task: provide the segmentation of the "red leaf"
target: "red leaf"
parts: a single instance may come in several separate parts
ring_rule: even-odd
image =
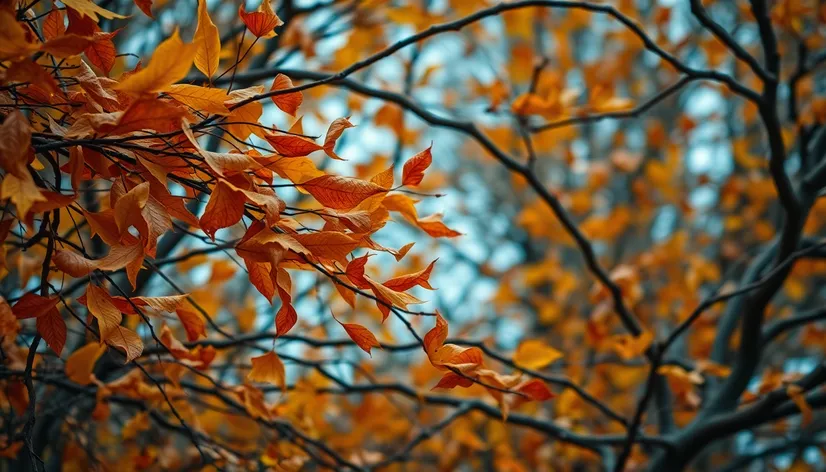
[[[21,319],[38,318],[46,314],[56,306],[59,301],[59,297],[48,298],[32,293],[25,293],[12,307],[12,311],[16,318]]]
[[[150,18],[155,19],[151,11],[152,4],[152,0],[134,0],[135,5],[139,7],[143,13],[147,15]]]
[[[46,315],[37,317],[36,327],[38,332],[50,347],[56,354],[60,355],[66,342],[67,332],[66,324],[57,309],[52,309]]]

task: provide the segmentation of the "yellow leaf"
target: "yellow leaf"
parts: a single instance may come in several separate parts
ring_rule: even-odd
[[[550,364],[556,360],[562,357],[562,353],[555,349],[538,340],[526,340],[519,344],[513,359],[517,365],[530,369],[540,369]]]
[[[65,366],[65,372],[67,376],[71,381],[81,385],[86,385],[91,383],[91,376],[96,362],[105,351],[106,347],[95,342],[92,342],[76,350],[67,360]]]
[[[146,68],[142,69],[126,78],[114,88],[118,90],[134,93],[156,92],[167,88],[185,77],[192,66],[197,46],[193,44],[183,44],[176,28],[171,37],[161,43],[156,49]]]
[[[99,20],[98,15],[107,19],[122,19],[126,17],[105,9],[97,5],[91,0],[70,0],[64,1],[60,0],[63,4],[79,13],[83,16],[88,16],[96,22]]]
[[[620,358],[624,360],[629,360],[640,355],[646,351],[653,340],[653,334],[649,331],[645,331],[637,337],[625,334],[612,337],[611,346]]]
[[[194,62],[196,68],[210,78],[214,75],[219,66],[219,59],[221,48],[220,37],[218,29],[212,21],[207,10],[206,0],[199,0],[198,5],[198,22],[193,41],[196,47]]]
[[[177,101],[196,110],[207,113],[222,115],[228,115],[230,112],[224,103],[229,97],[227,91],[219,88],[210,88],[184,84],[175,84],[166,89],[164,92]],[[197,65],[197,55],[196,57],[196,67]]]
[[[251,358],[252,368],[247,377],[250,380],[256,382],[264,382],[283,387],[285,386],[285,371],[283,363],[275,352],[271,351],[261,356]]]

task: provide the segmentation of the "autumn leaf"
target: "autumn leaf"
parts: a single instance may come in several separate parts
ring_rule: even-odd
[[[153,0],[134,0],[134,2],[141,10],[144,14],[150,18],[155,19],[151,11],[152,4]]]
[[[416,225],[432,237],[442,237],[451,238],[461,236],[461,233],[446,226],[441,220],[441,215],[437,214],[434,214],[427,217],[418,219],[416,221]]]
[[[246,12],[243,5],[239,6],[239,16],[250,32],[254,35],[259,38],[263,37],[268,38],[275,36],[274,29],[284,23],[273,11],[269,0],[263,0],[257,10],[253,12]]]
[[[514,363],[521,367],[534,370],[541,369],[562,357],[562,353],[538,340],[527,340],[520,343],[513,358]]]
[[[40,47],[41,51],[45,52],[59,58],[66,58],[78,55],[83,52],[95,42],[94,38],[90,37],[81,36],[74,34],[66,34],[49,40],[43,43]]]
[[[333,317],[345,330],[348,335],[356,344],[360,348],[366,352],[372,357],[371,350],[374,347],[382,348],[380,344],[373,333],[363,326],[355,323],[343,323],[334,316]]]
[[[166,88],[165,93],[177,101],[193,109],[206,113],[221,115],[229,115],[230,111],[225,104],[229,97],[226,90],[218,88],[209,88],[186,84],[176,84]]]
[[[296,114],[303,101],[303,95],[300,91],[296,92],[282,93],[271,96],[272,101],[278,108],[292,116],[296,116]],[[293,88],[293,84],[288,76],[278,73],[275,77],[271,86],[270,91],[275,92]]]
[[[433,269],[438,259],[436,259],[429,264],[425,269],[414,273],[398,276],[384,282],[385,286],[393,290],[401,292],[408,290],[416,286],[420,286],[430,290],[435,290],[429,283],[429,279]]]
[[[409,186],[418,186],[423,179],[425,170],[429,167],[432,162],[431,146],[415,155],[406,162],[403,167],[402,180],[402,185]]]
[[[265,134],[266,139],[277,153],[285,157],[294,157],[305,156],[313,152],[324,149],[312,139],[302,136],[287,133],[280,131],[275,131]]]
[[[198,312],[185,308],[177,308],[169,311],[175,311],[186,332],[188,342],[194,342],[201,338],[206,337],[206,328],[205,321],[202,316]]]
[[[22,25],[17,19],[11,8],[0,9],[0,60],[19,59],[26,57],[30,53],[36,50],[38,46],[29,40],[25,30]]]
[[[206,77],[211,79],[218,70],[220,59],[221,46],[219,30],[212,21],[208,12],[206,0],[198,0],[198,20],[193,42],[196,47],[194,58],[194,64],[197,69],[203,73]]]
[[[7,172],[13,174],[21,179],[31,179],[26,168],[27,162],[27,152],[30,146],[32,130],[28,120],[19,110],[15,110],[6,115],[0,128],[0,134],[3,138],[0,142],[0,167]]]
[[[47,314],[56,307],[60,300],[58,297],[46,297],[32,293],[25,293],[11,308],[12,312],[17,319],[37,318]]]
[[[106,338],[107,342],[123,351],[126,358],[124,363],[128,363],[137,358],[142,354],[144,346],[139,336],[133,331],[123,326],[115,325],[101,338]]]
[[[355,127],[347,118],[338,118],[331,123],[326,134],[323,148],[326,154],[333,159],[342,160],[334,151],[336,143],[344,131],[345,129]]]
[[[313,233],[307,233],[297,234],[293,236],[296,241],[309,251],[314,256],[321,259],[333,260],[346,263],[346,256],[359,245],[359,241],[346,234],[329,231],[320,231]]]
[[[36,324],[36,328],[38,332],[46,342],[49,347],[59,356],[60,356],[66,341],[67,333],[67,329],[66,324],[59,312],[56,308],[53,308],[44,315],[37,317]]]
[[[611,345],[615,352],[624,360],[629,360],[641,355],[646,351],[653,341],[653,334],[649,331],[645,331],[638,336],[632,336],[628,334],[623,334],[612,337],[611,341]]]
[[[54,39],[64,34],[66,30],[64,23],[64,17],[62,11],[53,6],[49,13],[46,16],[43,22],[42,32],[44,37],[47,41]]]
[[[308,191],[320,204],[330,208],[344,210],[352,209],[369,197],[385,192],[386,190],[372,183],[353,178],[325,175],[304,182],[301,187]]]
[[[217,230],[231,226],[239,222],[243,215],[244,209],[244,202],[243,197],[233,190],[231,185],[223,181],[219,181],[214,188],[200,221],[201,228],[210,238],[214,239]]]
[[[97,319],[101,335],[101,343],[108,340],[107,335],[113,332],[114,329],[120,325],[122,318],[121,312],[115,305],[107,290],[93,284],[88,284],[86,292],[86,304],[90,314]]]
[[[297,313],[291,304],[282,302],[282,306],[277,312],[275,321],[276,323],[276,335],[279,336],[283,335],[290,331],[297,321]]]
[[[74,351],[65,362],[65,372],[67,376],[71,381],[81,385],[88,385],[91,381],[91,376],[93,372],[96,361],[102,356],[107,347],[96,342],[92,342]]]
[[[437,384],[431,390],[442,389],[452,389],[458,386],[465,388],[471,387],[474,383],[472,378],[465,377],[453,372],[449,372],[444,374]]]
[[[255,382],[268,383],[285,388],[285,370],[282,361],[273,350],[261,356],[251,358],[252,367],[247,377],[250,380]]]
[[[193,44],[185,44],[181,41],[177,28],[170,37],[158,45],[151,59],[146,67],[131,75],[116,85],[115,89],[136,94],[162,91],[185,77],[192,65],[196,52],[197,45]]]
[[[84,16],[86,16],[97,22],[99,21],[99,16],[103,18],[111,20],[114,19],[122,19],[126,17],[107,10],[97,5],[91,0],[72,0],[62,1],[63,4]]]

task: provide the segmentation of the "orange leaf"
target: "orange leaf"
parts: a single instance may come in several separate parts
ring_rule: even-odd
[[[406,186],[418,186],[423,179],[425,170],[429,167],[432,162],[431,146],[414,156],[405,163],[403,167],[402,180],[402,184]]]
[[[313,233],[304,233],[293,235],[294,239],[311,252],[317,258],[337,261],[346,265],[346,256],[355,249],[359,245],[359,241],[354,239],[346,234],[330,231],[321,231]]]
[[[303,94],[300,92],[291,92],[272,96],[271,99],[278,108],[292,116],[296,116],[297,111],[303,101]],[[294,86],[290,78],[283,74],[278,73],[275,77],[270,90],[271,92],[285,90],[293,88]]]
[[[121,112],[95,114],[88,117],[94,130],[104,134],[113,135],[122,135],[141,130],[153,130],[161,132],[166,132],[178,130],[181,118],[186,115],[186,110],[173,101],[154,99],[153,97],[133,102],[127,109]]]
[[[63,15],[62,11],[57,9],[53,6],[51,10],[44,20],[42,28],[43,37],[48,41],[57,38],[65,33],[65,28]]]
[[[65,366],[65,371],[66,375],[71,381],[81,385],[88,385],[91,381],[91,376],[96,362],[102,355],[105,351],[106,347],[97,343],[93,342],[78,349],[72,353],[66,361]]]
[[[459,386],[465,388],[469,388],[474,384],[473,379],[459,375],[453,372],[447,372],[431,390],[440,389],[451,389]]]
[[[58,269],[73,277],[82,277],[97,269],[108,271],[118,270],[126,266],[137,258],[143,259],[143,247],[137,244],[126,246],[118,246],[112,247],[108,255],[98,260],[90,260],[75,252],[70,250],[58,250],[53,257],[53,261]]]
[[[27,33],[20,22],[18,22],[13,8],[9,4],[9,8],[4,8],[0,9],[0,46],[0,60],[16,59],[20,59],[27,56],[32,52],[36,50],[37,46],[29,41]]]
[[[376,347],[381,348],[381,346],[377,339],[373,334],[373,333],[363,326],[358,324],[348,323],[342,323],[336,319],[337,322],[344,328],[348,335],[359,347],[370,355],[371,355],[371,348]]]
[[[283,363],[275,352],[271,351],[261,356],[251,358],[252,367],[247,377],[250,380],[256,382],[264,382],[273,384],[278,386],[285,387],[285,369]]]
[[[214,239],[217,230],[231,226],[239,222],[243,215],[244,211],[244,200],[242,196],[235,192],[231,186],[223,180],[219,180],[215,186],[200,221],[200,225],[202,229],[210,238]]]
[[[383,188],[387,190],[391,189],[393,185],[394,181],[394,170],[392,166],[387,169],[372,177],[370,181]]]
[[[239,15],[242,20],[251,33],[257,37],[262,37],[267,38],[275,36],[273,29],[283,24],[279,17],[274,13],[270,4],[270,0],[263,0],[257,11],[248,13],[244,9],[243,3],[239,8]]]
[[[365,266],[369,258],[372,254],[368,253],[360,257],[352,259],[347,265],[345,269],[345,273],[349,280],[357,287],[363,289],[370,289],[370,284],[365,278]]]
[[[84,52],[89,61],[107,74],[109,74],[115,63],[117,53],[112,39],[120,30],[108,33],[104,32],[95,32],[93,35],[94,43],[87,48]]]
[[[324,149],[312,139],[302,136],[287,133],[280,131],[275,131],[270,133],[266,133],[264,137],[270,144],[277,153],[285,157],[296,157],[305,156],[313,152]]]
[[[283,335],[290,331],[297,321],[297,313],[291,304],[282,302],[282,306],[277,313],[275,321],[276,325],[276,335],[279,336]]]
[[[105,337],[109,344],[119,348],[125,353],[126,357],[125,363],[131,362],[142,354],[144,345],[137,333],[123,326],[115,325],[110,331],[106,333]]]
[[[230,111],[225,104],[229,97],[226,90],[218,88],[209,88],[186,84],[176,84],[166,88],[165,93],[177,101],[194,109],[201,112],[220,115],[229,115]],[[196,67],[197,65],[197,55],[196,57]]]
[[[175,311],[186,332],[188,341],[193,342],[203,337],[206,337],[206,333],[205,322],[200,313],[186,309],[178,308]]]
[[[436,259],[427,266],[429,267],[417,272],[396,277],[384,282],[385,286],[393,290],[401,292],[405,291],[417,285],[433,291],[434,289],[429,283],[429,278],[435,264],[438,259]]]
[[[376,184],[353,178],[329,175],[325,175],[303,182],[302,187],[324,206],[340,210],[350,210],[369,197],[385,192],[387,191]]]
[[[122,316],[120,311],[115,305],[107,290],[92,284],[88,284],[86,292],[86,304],[89,311],[98,321],[99,329],[101,336],[101,342],[104,342],[108,333],[112,332],[115,327],[119,326],[122,320]]]
[[[97,5],[91,0],[72,0],[64,1],[60,1],[69,8],[76,11],[82,15],[90,18],[96,22],[99,20],[98,15],[107,19],[122,19],[126,17],[107,10]]]
[[[198,21],[193,41],[196,46],[196,50],[194,58],[194,63],[197,69],[203,73],[206,77],[210,78],[217,72],[219,65],[221,48],[220,37],[218,29],[211,19],[207,9],[206,0],[198,0]]]
[[[66,34],[49,40],[42,44],[40,50],[59,58],[67,58],[81,54],[81,53],[95,42],[94,37],[87,37],[74,34]]]
[[[192,65],[197,45],[182,43],[176,28],[172,36],[158,45],[146,68],[142,69],[126,78],[114,88],[118,90],[134,93],[158,92],[167,88],[185,77]]]
[[[441,215],[435,214],[427,217],[418,219],[416,223],[419,227],[432,237],[446,237],[450,238],[460,236],[463,234],[451,229],[444,224],[440,219]]]
[[[337,140],[342,134],[345,129],[355,127],[347,118],[338,118],[331,123],[326,134],[323,148],[326,154],[333,159],[342,160],[334,151]],[[391,179],[392,177],[392,170],[391,172]]]
[[[447,338],[448,332],[448,327],[447,323],[441,315],[437,311],[436,323],[434,327],[427,333],[423,339],[423,345],[429,357],[436,353],[438,350],[444,343]]]
[[[264,262],[258,262],[249,260],[244,258],[245,263],[248,273],[248,277],[253,286],[271,303],[274,301],[275,288],[269,273],[269,264]]]

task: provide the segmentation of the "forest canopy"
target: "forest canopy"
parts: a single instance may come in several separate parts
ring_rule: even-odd
[[[186,471],[445,470],[547,471],[818,470],[826,459],[826,290],[826,4],[816,0],[510,0],[251,0],[0,0],[0,471]]]

